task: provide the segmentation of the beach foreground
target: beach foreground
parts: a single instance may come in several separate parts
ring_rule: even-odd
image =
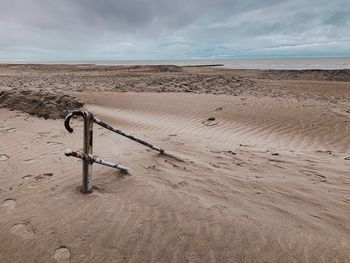
[[[88,66],[2,65],[0,69],[0,82],[7,108],[0,108],[0,262],[350,262],[350,150],[350,80],[349,71],[283,71],[225,70],[205,68],[153,67],[104,67]],[[108,123],[165,149],[169,155],[161,155],[133,142],[99,127],[94,126],[94,155],[129,167],[131,173],[126,175],[112,169],[94,164],[93,169],[94,192],[86,196],[78,192],[81,181],[81,160],[64,157],[64,148],[82,149],[82,119],[73,120],[74,133],[70,134],[63,127],[62,113],[56,114],[62,104],[62,93],[71,96],[63,98],[65,105],[76,106],[81,101],[85,103],[83,107]],[[18,101],[9,99],[14,94],[27,104],[26,108],[18,108]],[[44,115],[40,109],[47,110]]]

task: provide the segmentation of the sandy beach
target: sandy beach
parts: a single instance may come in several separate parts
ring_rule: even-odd
[[[151,66],[41,65],[11,65],[1,64],[0,72],[0,262],[246,262],[350,262],[350,70],[311,70],[295,71],[226,69],[205,67]],[[94,130],[94,154],[104,159],[117,162],[129,168],[130,172],[126,175],[108,167],[93,164],[93,193],[86,195],[79,192],[82,171],[81,160],[64,156],[63,149],[81,150],[83,141],[83,121],[77,118],[73,120],[74,133],[68,133],[63,126],[63,118],[71,109],[86,109],[102,120],[122,130],[163,148],[170,155],[162,155],[143,146],[95,125]]]

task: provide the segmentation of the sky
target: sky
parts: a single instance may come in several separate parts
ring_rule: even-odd
[[[194,59],[207,58],[217,59],[232,58],[330,56],[350,57],[350,0],[289,0],[283,1],[269,0],[64,0],[0,0],[0,61],[22,60],[39,61],[128,60]]]

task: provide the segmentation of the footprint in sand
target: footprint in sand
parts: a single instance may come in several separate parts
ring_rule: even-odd
[[[33,159],[27,159],[22,162],[24,164],[34,163],[36,161]]]
[[[7,128],[5,129],[1,129],[0,132],[5,133],[15,132],[17,130],[14,128]]]
[[[221,152],[225,154],[223,155],[229,156],[233,156],[237,155],[237,153],[231,150],[229,150]]]
[[[52,141],[49,141],[45,143],[48,145],[61,145],[64,143]]]
[[[171,164],[174,168],[180,168],[181,166],[171,161],[165,159],[164,162]]]
[[[22,179],[29,179],[33,177],[33,175],[26,175],[21,178]]]
[[[46,173],[39,175],[35,176],[28,174],[30,175],[26,175],[21,178],[22,179],[30,179],[34,178],[36,181],[44,179],[48,179],[53,176],[53,173]]]
[[[32,229],[28,225],[24,224],[17,224],[13,226],[12,226],[10,230],[12,234],[16,235],[22,238],[22,239],[29,240],[34,238],[34,233]]]
[[[323,175],[315,171],[309,170],[300,170],[300,173],[306,176],[307,176],[311,177],[311,180],[315,181],[326,182],[327,182],[326,176]]]
[[[53,176],[53,173],[44,173],[44,174],[36,176],[33,178],[36,180],[48,179]]]
[[[9,214],[13,212],[14,210],[15,212],[16,206],[16,201],[13,199],[6,199],[2,204],[0,207],[5,209]]]
[[[9,156],[5,154],[0,154],[0,161],[7,161],[9,158]]]
[[[213,117],[211,117],[201,123],[204,125],[207,126],[213,126],[218,124],[219,122]]]
[[[57,261],[55,262],[63,263],[70,262],[70,257],[71,255],[69,249],[66,247],[63,246],[55,250],[55,253],[53,258]]]

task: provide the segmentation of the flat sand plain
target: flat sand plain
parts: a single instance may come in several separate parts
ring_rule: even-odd
[[[234,70],[206,68],[182,68],[174,66],[150,66],[120,67],[84,65],[0,65],[0,72],[0,171],[0,262],[350,262],[350,71],[280,71]],[[169,155],[160,155],[136,143],[94,125],[94,154],[104,159],[117,162],[130,168],[130,174],[126,175],[110,168],[93,164],[94,193],[87,195],[79,193],[81,178],[81,160],[64,157],[64,148],[82,149],[82,119],[73,119],[74,133],[70,134],[64,129],[62,117],[71,107],[81,106],[80,101],[85,103],[83,107],[111,125],[165,149]]]

